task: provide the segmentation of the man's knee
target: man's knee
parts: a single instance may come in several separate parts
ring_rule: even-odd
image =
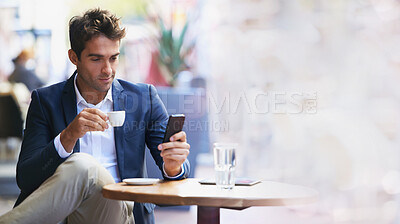
[[[87,169],[90,167],[97,166],[101,166],[101,164],[92,156],[88,154],[84,153],[73,153],[62,165],[72,164],[77,170]]]
[[[84,153],[74,153],[62,164],[59,167],[59,172],[63,173],[62,178],[67,181],[71,181],[75,179],[79,179],[79,181],[88,181],[96,183],[94,184],[100,183],[107,184],[113,182],[113,178],[108,172],[95,158],[88,154]]]

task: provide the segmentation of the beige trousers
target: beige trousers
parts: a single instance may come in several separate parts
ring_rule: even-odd
[[[25,224],[30,223],[55,224],[67,219],[68,224],[92,223],[117,224],[134,223],[133,210],[133,202],[127,202],[107,199],[103,197],[101,191],[103,186],[115,182],[107,170],[90,155],[83,153],[74,153],[56,169],[55,173],[49,178],[36,190],[17,207],[0,217],[0,224]]]

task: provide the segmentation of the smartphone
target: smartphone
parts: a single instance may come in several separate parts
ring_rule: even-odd
[[[170,137],[179,132],[182,131],[185,119],[185,115],[183,114],[173,114],[175,115],[170,115],[166,129],[166,131],[164,137],[163,143],[168,142],[170,142]]]
[[[240,178],[235,178],[235,185],[238,186],[251,186],[261,182],[262,181],[258,179],[248,178],[242,178],[238,177]],[[215,185],[216,183],[214,178],[209,178],[198,181],[200,184],[211,185]]]

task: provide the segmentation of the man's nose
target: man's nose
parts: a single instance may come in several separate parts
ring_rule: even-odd
[[[106,61],[104,65],[103,64],[102,73],[109,75],[112,74],[112,68],[110,62]]]

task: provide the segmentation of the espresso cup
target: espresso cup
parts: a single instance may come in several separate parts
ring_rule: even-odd
[[[125,111],[112,111],[107,113],[109,120],[109,124],[114,127],[119,127],[123,125],[125,118]]]

